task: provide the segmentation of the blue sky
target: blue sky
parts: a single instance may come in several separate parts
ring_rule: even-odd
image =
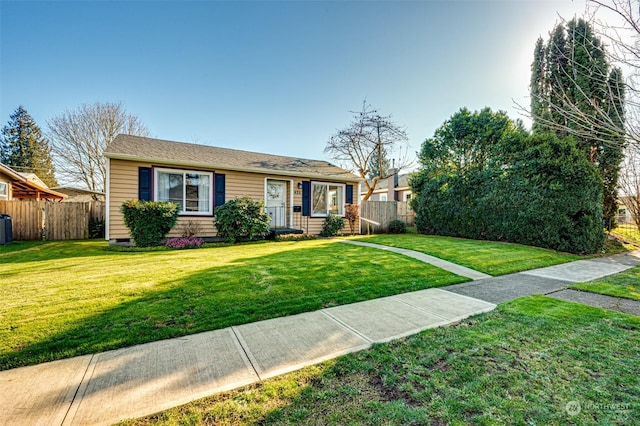
[[[351,121],[351,111],[359,109],[364,98],[383,114],[392,114],[396,123],[406,126],[412,150],[417,151],[425,138],[461,107],[502,109],[518,119],[514,101],[528,105],[528,84],[534,44],[538,36],[546,37],[558,18],[583,14],[585,0],[429,1],[231,2],[209,1],[85,1],[0,1],[0,122],[3,127],[19,104],[25,107],[44,130],[48,119],[82,104],[103,101],[120,102],[147,125],[153,137],[307,158],[327,159],[323,151],[328,138]]]

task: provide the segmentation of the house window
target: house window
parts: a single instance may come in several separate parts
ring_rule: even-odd
[[[8,184],[5,182],[0,182],[0,200],[8,200]]]
[[[344,216],[345,192],[345,185],[319,182],[312,182],[311,199],[312,203],[311,208],[312,212],[312,216],[327,216],[328,214]]]
[[[175,203],[180,206],[180,214],[191,215],[208,215],[212,214],[213,209],[211,193],[212,173],[208,172],[203,172],[183,170],[159,169],[155,169],[155,200]]]
[[[380,201],[387,201],[387,194],[380,194]]]

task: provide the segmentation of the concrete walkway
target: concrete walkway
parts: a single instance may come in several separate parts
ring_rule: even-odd
[[[494,304],[439,289],[429,289],[414,292],[253,323],[91,355],[9,370],[0,372],[0,425],[107,425],[121,420],[152,414],[199,398],[239,387],[369,347],[373,343],[389,341],[430,328],[451,324],[469,316],[493,310]]]
[[[458,284],[446,287],[447,291],[453,292],[497,304],[520,297],[538,294],[547,295],[558,299],[585,304],[596,307],[602,307],[630,314],[640,315],[640,302],[626,299],[615,298],[608,296],[567,289],[572,284],[578,282],[587,282],[624,271],[640,264],[640,251],[633,252],[602,258],[583,260],[502,276],[480,281]]]
[[[478,280],[438,289],[430,289],[325,309],[293,316],[272,319],[189,336],[0,372],[0,425],[107,425],[124,419],[144,416],[206,396],[250,384],[348,353],[365,349],[377,342],[384,342],[431,328],[450,324],[472,315],[493,310],[497,303],[530,294],[549,294],[557,298],[567,297],[566,288],[571,282],[586,281],[625,270],[640,263],[640,253],[571,263],[495,278],[428,256],[399,248],[402,253]]]
[[[422,253],[417,251],[401,248],[392,247],[383,245],[351,240],[343,240],[337,239],[336,241],[349,244],[362,246],[384,250],[404,255],[435,266],[461,276],[469,278],[473,280],[484,279],[492,276],[439,258]]]

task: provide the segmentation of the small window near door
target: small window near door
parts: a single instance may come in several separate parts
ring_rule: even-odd
[[[0,200],[8,200],[8,184],[5,182],[0,182]]]

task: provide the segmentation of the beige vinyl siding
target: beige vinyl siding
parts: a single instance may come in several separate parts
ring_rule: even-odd
[[[154,164],[124,160],[110,159],[110,174],[109,191],[110,195],[109,216],[109,240],[130,238],[129,232],[124,224],[120,207],[124,201],[138,198],[138,167],[163,167],[172,168],[171,164]],[[297,184],[305,179],[279,175],[270,175],[237,171],[196,169],[200,171],[211,171],[225,175],[225,201],[246,195],[257,201],[264,201],[266,179],[282,180],[287,182],[287,227],[289,226],[292,207],[289,203],[291,191],[291,185],[293,185],[293,205],[302,206],[302,193]],[[213,225],[213,216],[180,216],[176,225],[169,233],[169,237],[181,236],[185,225],[190,221],[200,224],[200,237],[216,237],[216,231]],[[293,228],[302,229],[305,233],[316,235],[320,233],[325,218],[302,217],[300,213],[293,213]],[[356,183],[348,183],[354,185],[354,200],[355,200]],[[343,232],[348,233],[348,224]]]
[[[145,163],[110,159],[110,185],[109,226],[109,240],[130,238],[129,230],[125,227],[120,207],[124,201],[138,198],[138,167],[152,167],[153,165],[149,163]],[[198,224],[200,229],[200,236],[215,236],[216,234],[212,216],[180,216],[177,223],[167,236],[174,237],[182,236],[184,228],[190,221]],[[171,167],[167,165],[156,165],[154,166],[165,167]]]

